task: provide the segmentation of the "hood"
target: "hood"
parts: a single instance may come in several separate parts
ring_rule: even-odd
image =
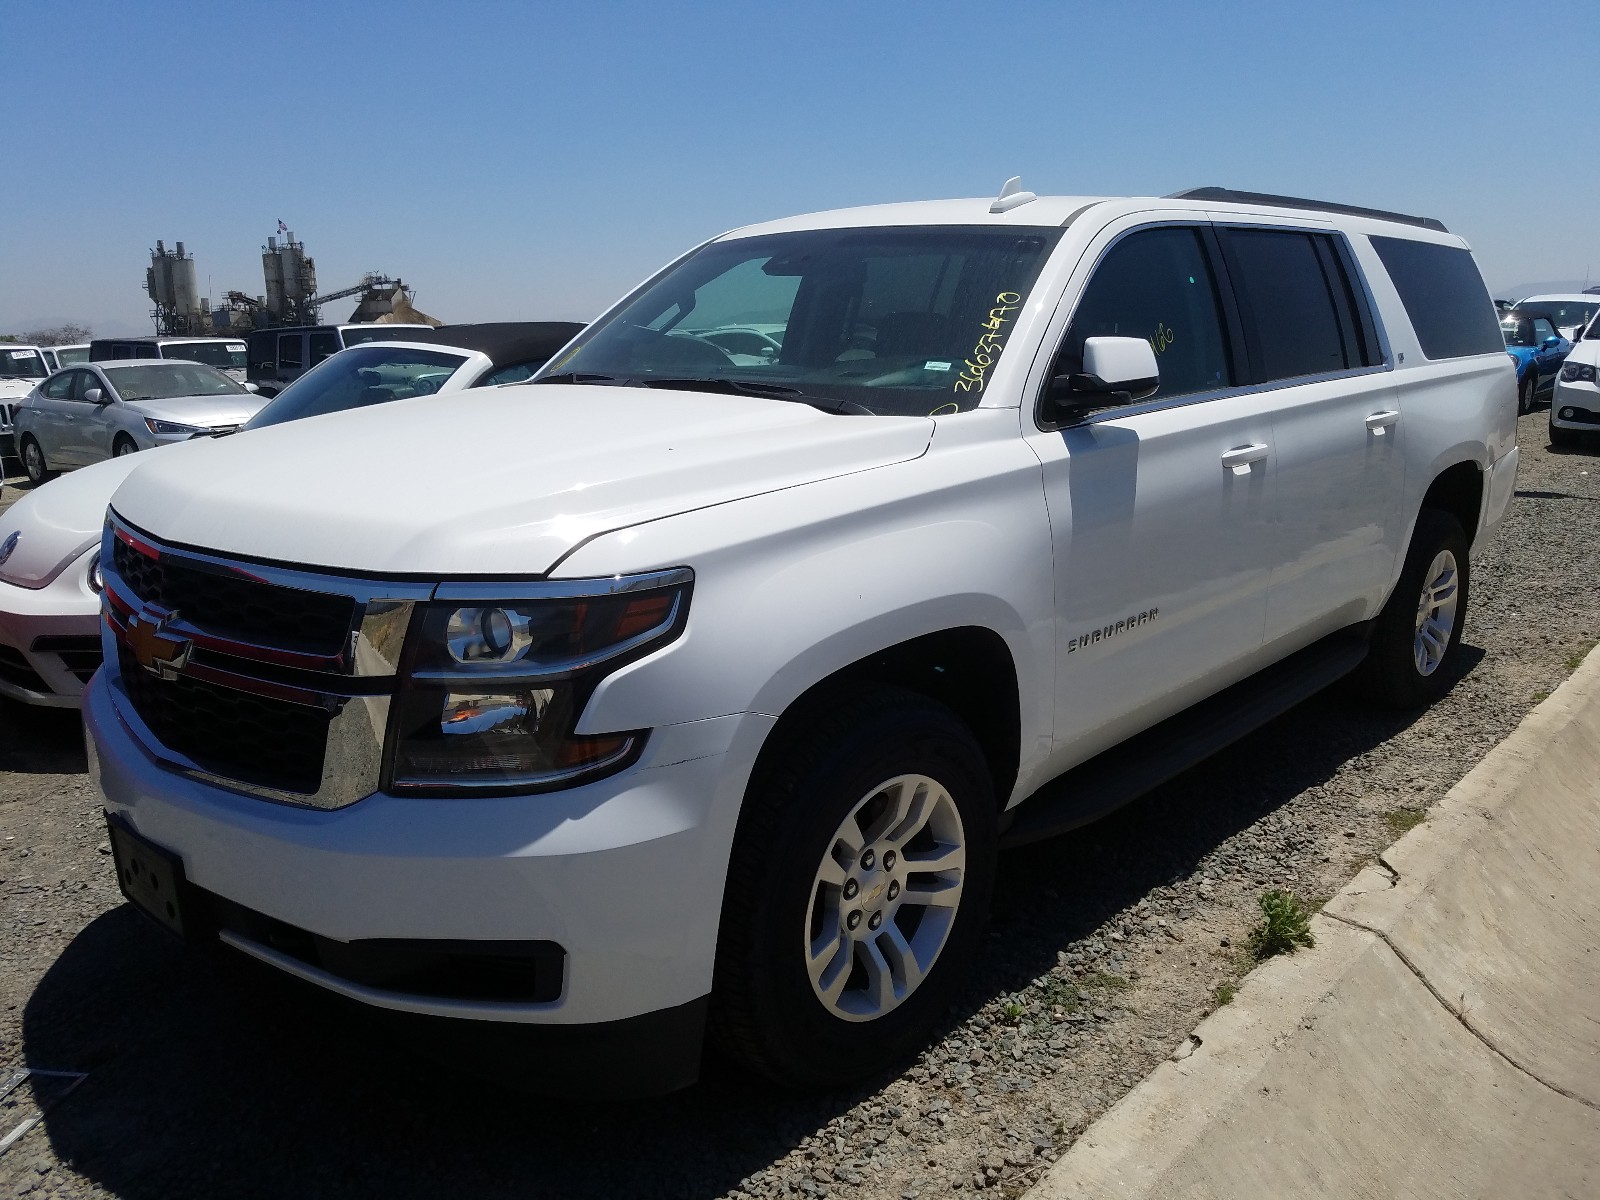
[[[142,416],[201,427],[236,426],[248,420],[267,403],[268,398],[252,393],[236,396],[177,397],[126,402],[127,407]]]
[[[0,542],[15,532],[21,535],[10,557],[0,567],[0,579],[23,587],[38,588],[46,586],[55,576],[99,539],[111,495],[137,464],[138,456],[123,456],[70,472],[27,493],[0,516]]]
[[[43,381],[36,379],[10,378],[0,378],[0,402],[14,402],[27,396]]]
[[[117,492],[112,505],[123,518],[164,540],[262,559],[379,575],[543,575],[578,543],[596,534],[741,498],[913,459],[925,452],[935,425],[928,417],[835,416],[799,403],[747,397],[603,386],[540,384],[460,392],[448,405],[412,399],[172,447],[134,471]]]

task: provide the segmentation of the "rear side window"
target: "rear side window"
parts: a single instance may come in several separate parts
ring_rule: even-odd
[[[52,399],[65,400],[70,398],[73,384],[73,372],[63,372],[50,379],[41,390],[43,395]]]
[[[1396,288],[1414,328],[1423,354],[1430,359],[1445,359],[1504,351],[1496,310],[1469,251],[1463,248],[1403,239],[1376,236],[1369,239]]]
[[[1160,375],[1157,398],[1221,389],[1234,383],[1219,302],[1211,268],[1198,232],[1188,227],[1163,227],[1134,232],[1115,244],[1100,262],[1085,289],[1051,373],[1053,377],[1081,371],[1084,340],[1092,336],[1140,337],[1149,341],[1156,354]]]
[[[299,370],[302,366],[301,335],[297,333],[290,335],[280,335],[278,339],[277,353],[279,370]]]
[[[1329,235],[1299,231],[1233,228],[1219,231],[1249,350],[1252,380],[1259,383],[1377,365],[1379,354],[1334,239]]]
[[[309,359],[308,366],[314,366],[340,350],[336,332],[330,331],[320,331],[309,334]]]

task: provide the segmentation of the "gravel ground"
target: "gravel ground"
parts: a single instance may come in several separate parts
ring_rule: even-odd
[[[980,1191],[1016,1195],[1088,1124],[1179,1045],[1247,966],[1240,950],[1262,889],[1283,886],[1320,902],[1415,820],[1565,677],[1600,631],[1599,455],[1547,449],[1543,410],[1525,418],[1518,498],[1502,533],[1477,564],[1462,675],[1444,701],[1421,717],[1378,716],[1335,688],[1097,826],[1005,856],[988,950],[939,1039],[901,1074],[843,1094],[787,1095],[715,1062],[700,1087],[662,1100],[609,1106],[536,1101],[435,1065],[441,1049],[425,1030],[360,1011],[233,956],[184,953],[120,902],[73,715],[0,707],[0,1081],[19,1065],[90,1073],[69,1096],[55,1080],[37,1096],[25,1085],[0,1106],[0,1134],[46,1105],[45,1120],[0,1159],[0,1195],[90,1197],[336,1196],[913,1197]]]

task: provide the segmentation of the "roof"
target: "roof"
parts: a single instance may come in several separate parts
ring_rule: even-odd
[[[548,322],[499,322],[444,325],[432,329],[397,331],[391,340],[409,343],[437,344],[482,352],[497,366],[507,366],[550,358],[585,327],[581,322]]]
[[[1040,196],[996,210],[997,200],[990,198],[953,199],[882,204],[799,215],[738,228],[722,236],[729,239],[819,229],[909,226],[949,226],[980,225],[995,228],[1060,227],[1069,225],[1091,208],[1101,208],[1108,217],[1133,215],[1144,211],[1191,212],[1203,221],[1220,215],[1281,216],[1286,212],[1308,220],[1357,227],[1358,222],[1375,222],[1373,231],[1394,232],[1414,239],[1455,244],[1460,241],[1435,219],[1338,203],[1217,188],[1201,188],[1171,196]]]

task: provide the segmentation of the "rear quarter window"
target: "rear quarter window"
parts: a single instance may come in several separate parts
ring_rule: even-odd
[[[1428,359],[1447,359],[1505,351],[1496,310],[1470,252],[1463,248],[1398,238],[1376,237],[1369,239],[1396,288],[1417,335],[1421,350]]]

